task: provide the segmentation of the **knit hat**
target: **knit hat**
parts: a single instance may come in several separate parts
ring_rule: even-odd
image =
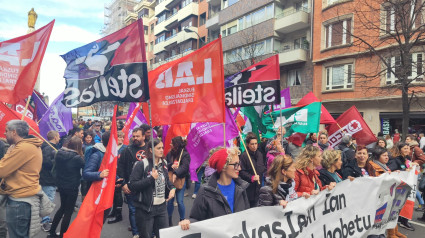
[[[226,164],[228,155],[227,150],[228,149],[221,149],[217,151],[210,157],[209,162],[210,167],[214,169],[220,174]]]

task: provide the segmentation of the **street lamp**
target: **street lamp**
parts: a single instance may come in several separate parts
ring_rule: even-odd
[[[198,33],[192,30],[187,27],[183,29],[185,30],[184,31],[187,33],[192,33],[192,32],[196,34],[198,36],[197,49],[199,49],[199,39],[204,45],[205,43],[204,39],[203,41],[202,39]]]

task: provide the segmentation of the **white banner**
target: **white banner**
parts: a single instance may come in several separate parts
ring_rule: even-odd
[[[414,170],[407,172],[385,174],[376,178],[357,178],[353,181],[346,180],[340,183],[331,191],[326,190],[308,199],[300,198],[289,203],[285,209],[279,206],[254,208],[241,212],[190,224],[190,230],[184,231],[178,226],[160,230],[161,238],[223,238],[227,237],[234,238],[261,238],[284,237],[293,238],[298,237],[319,238],[350,237],[366,237],[370,235],[384,234],[386,229],[394,228],[396,224],[399,213],[416,181],[413,181]]]

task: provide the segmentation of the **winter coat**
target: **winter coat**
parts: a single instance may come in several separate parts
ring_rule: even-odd
[[[323,186],[329,185],[332,182],[336,182],[335,180],[329,173],[325,168],[323,168],[319,170],[319,178]],[[342,177],[339,173],[335,171],[338,176],[342,179]]]
[[[297,193],[298,197],[301,197],[304,192],[311,194],[311,190],[315,190],[315,187],[313,179],[313,176],[318,186],[320,191],[325,189],[325,186],[322,186],[321,180],[319,178],[319,173],[316,169],[312,170],[306,169],[308,170],[308,174],[306,174],[304,170],[300,169],[297,169],[295,175],[295,190]]]
[[[398,171],[396,170],[405,171],[407,167],[408,169],[408,163],[409,165],[411,160],[410,156],[408,156],[404,157],[400,155],[392,159],[391,158],[387,164],[387,165],[391,171]]]
[[[333,150],[332,145],[331,147],[328,142],[327,145],[328,145],[325,149],[321,149],[323,148],[318,144],[320,143],[315,143],[312,145],[319,148],[321,152],[324,152],[326,150]]]
[[[136,194],[136,199],[133,200],[134,206],[140,208],[146,212],[150,212],[153,202],[153,197],[155,186],[155,179],[151,175],[154,163],[152,158],[146,158],[142,160],[135,163],[134,168],[132,172],[128,183],[128,187],[132,193]],[[175,187],[168,177],[168,171],[165,160],[162,160],[162,163],[166,187],[165,196],[167,198],[170,190],[175,188]]]
[[[260,189],[260,193],[259,197],[258,206],[272,206],[279,205],[280,201],[283,200],[288,201],[288,202],[293,200],[297,198],[297,194],[294,189],[295,187],[295,183],[292,179],[286,183],[281,182],[277,191],[277,193],[273,193],[272,184],[272,180],[271,182],[270,178],[266,178],[265,186],[264,186]]]
[[[56,152],[54,149],[45,142],[44,141],[41,147],[43,160],[42,165],[42,169],[41,169],[39,182],[41,186],[55,186],[55,180],[52,174],[52,169],[54,165],[54,160]]]
[[[252,181],[252,177],[255,176],[254,171],[248,157],[246,150],[240,157],[240,161],[241,169],[239,175],[242,179],[249,183],[249,185],[246,192],[247,192],[248,198],[251,203],[257,203],[261,184],[258,184],[258,181]],[[256,152],[252,152],[248,150],[256,171],[257,175],[262,179],[263,174],[265,171],[264,164],[261,152],[257,151]]]
[[[375,176],[377,177],[388,171],[386,171],[380,166],[376,163],[372,161],[370,161],[370,165],[371,165],[375,172]]]
[[[25,202],[31,205],[31,218],[29,230],[29,238],[35,237],[39,232],[41,228],[40,224],[43,217],[50,215],[53,211],[55,207],[54,203],[50,201],[46,194],[41,190],[38,193],[33,196],[22,198],[11,198],[11,199],[16,201]],[[0,207],[0,209],[5,209],[5,207]]]
[[[55,157],[56,179],[56,184],[58,188],[73,189],[78,189],[80,184],[81,176],[80,172],[83,167],[85,163],[83,158],[75,151],[64,147],[58,151]]]
[[[0,189],[0,193],[9,195],[15,198],[22,198],[32,196],[36,194],[40,191],[39,178],[42,165],[42,154],[41,150],[42,140],[38,139],[33,136],[29,136],[16,143],[14,146],[0,161],[0,179],[3,178],[4,185]]]
[[[86,161],[83,172],[83,179],[89,182],[98,181],[103,179],[100,176],[101,171],[99,171],[100,166],[106,149],[102,143],[97,143],[90,149],[93,151],[87,151],[85,158],[86,158]]]
[[[343,179],[347,179],[349,175],[350,176],[355,178],[359,177],[363,177],[363,175],[360,167],[358,166],[357,161],[355,158],[354,160],[350,160],[343,169]],[[368,173],[370,177],[376,177],[375,172],[372,166],[369,161],[366,161],[366,164],[364,168]]]
[[[420,168],[422,168],[422,166],[425,162],[425,157],[424,153],[416,141],[414,141],[410,143],[411,147],[411,152],[410,157],[412,158],[412,162],[415,162],[419,164]]]
[[[179,152],[177,157],[175,158],[172,157],[171,151],[167,154],[165,159],[167,163],[167,167],[168,171],[172,171],[178,178],[185,178],[189,173],[189,169],[190,161],[191,159],[189,154],[186,149],[184,149],[182,154],[179,166],[175,171],[172,167],[172,166],[175,160],[178,161],[180,156],[180,153],[182,152]]]
[[[148,148],[148,145],[140,146],[136,146],[132,144],[123,149],[124,150],[120,153],[120,157],[117,163],[118,163],[117,168],[117,176],[121,178],[123,178],[123,185],[128,183],[131,174],[133,169],[134,164],[136,161],[140,161],[145,158],[146,158],[146,152]]]
[[[214,173],[209,179],[208,183],[202,185],[199,190],[193,204],[189,217],[191,222],[202,221],[204,220],[222,216],[232,213],[231,209],[226,199],[221,192],[217,184],[217,180],[219,179],[219,173]],[[239,178],[233,179],[235,186],[234,200],[233,211],[234,213],[246,210],[250,208],[250,204],[248,199],[246,190],[249,184],[243,180]]]

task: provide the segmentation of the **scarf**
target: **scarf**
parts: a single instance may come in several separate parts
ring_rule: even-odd
[[[328,149],[329,145],[329,143],[323,144],[319,142],[318,143],[319,148],[320,147],[322,151],[326,151],[324,150]]]
[[[382,163],[378,160],[376,160],[372,161],[378,165],[387,172],[387,171],[391,171],[390,170],[387,165],[386,165]]]

